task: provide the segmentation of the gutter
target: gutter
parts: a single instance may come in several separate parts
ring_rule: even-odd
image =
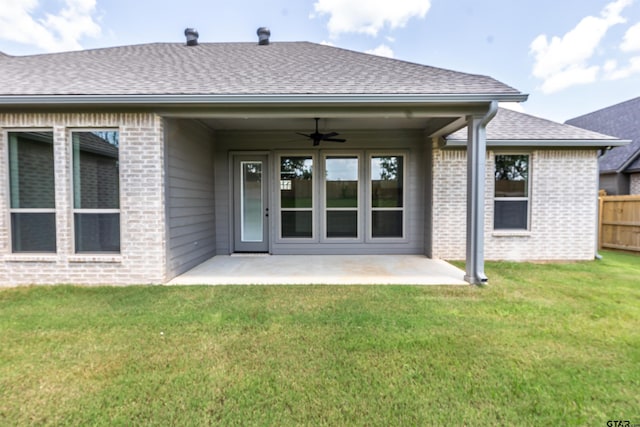
[[[498,102],[494,101],[490,103],[488,111],[482,116],[471,120],[468,135],[469,147],[467,158],[467,231],[465,280],[471,284],[480,285],[486,284],[488,279],[484,271],[484,205],[485,199],[484,191],[486,144],[486,125],[496,116],[498,109]]]
[[[599,193],[597,198],[596,196],[596,211],[595,232],[595,237],[594,260],[601,260],[603,255],[599,254],[600,234],[600,210],[601,206]],[[596,168],[596,190],[600,191],[599,190],[599,183],[600,175],[599,168]]]
[[[405,104],[446,103],[485,103],[494,101],[505,102],[522,102],[528,100],[528,95],[520,93],[509,93],[505,94],[253,94],[203,95],[199,94],[179,95],[156,94],[148,95],[135,94],[107,95],[0,95],[0,106],[11,105],[136,105],[140,106],[227,104],[237,105],[249,104],[318,104],[345,103],[364,104],[387,103]]]

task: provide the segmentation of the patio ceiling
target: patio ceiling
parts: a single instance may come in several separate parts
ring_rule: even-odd
[[[220,130],[292,130],[303,131],[310,130],[314,125],[313,117],[275,118],[250,118],[205,118],[199,120],[211,129]],[[435,119],[429,118],[398,118],[394,117],[370,118],[350,118],[324,117],[320,115],[319,129],[339,129],[343,130],[362,129],[427,129]],[[447,122],[454,120],[456,118],[448,118]]]

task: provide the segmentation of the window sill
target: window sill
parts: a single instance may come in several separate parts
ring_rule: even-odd
[[[11,254],[9,255],[5,255],[3,259],[7,262],[49,262],[53,263],[58,261],[58,255],[56,254]]]
[[[122,256],[119,254],[81,254],[83,255],[76,254],[67,258],[70,263],[122,263]]]
[[[499,231],[493,231],[492,236],[495,237],[531,237],[532,233],[528,230],[501,230]]]

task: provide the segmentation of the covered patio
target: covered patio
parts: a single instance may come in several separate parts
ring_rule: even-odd
[[[268,110],[240,104],[230,111],[227,106],[195,106],[188,111],[168,111],[163,114],[167,153],[167,178],[168,266],[165,277],[171,283],[234,284],[260,283],[305,284],[440,284],[485,283],[487,279],[483,271],[484,189],[486,147],[485,126],[497,111],[497,102],[486,99],[468,101],[456,99],[434,103],[427,97],[397,96],[385,103],[374,97],[353,101],[308,103],[297,98],[272,100],[279,106]],[[433,252],[434,193],[440,190],[442,183],[434,183],[434,149],[443,144],[443,136],[463,127],[467,128],[466,195],[466,242],[463,237],[457,241],[462,247],[466,244],[466,270],[459,279],[457,270],[444,275],[428,261]],[[342,137],[344,144],[317,144],[300,137],[319,122],[319,131]],[[273,255],[268,263],[263,259],[240,260],[233,256],[247,252]],[[389,255],[417,255],[418,262],[405,269],[409,257],[393,258]],[[376,172],[386,158],[391,172]],[[336,182],[341,184],[341,194],[331,190]],[[353,261],[364,264],[354,269],[363,274],[353,274]],[[455,229],[465,229],[462,222]],[[246,271],[260,271],[255,276]],[[344,173],[346,162],[350,173]]]
[[[280,255],[254,254],[233,254],[213,257],[192,269],[172,279],[168,284],[173,285],[294,285],[320,284],[329,285],[367,285],[371,284],[394,285],[469,285],[464,279],[464,271],[442,260],[428,258],[421,255]]]

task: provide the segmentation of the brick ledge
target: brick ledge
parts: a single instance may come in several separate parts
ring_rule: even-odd
[[[67,257],[70,263],[122,263],[122,255],[93,254],[91,255],[75,255]]]
[[[58,256],[55,254],[50,255],[22,254],[12,254],[3,256],[3,260],[7,262],[49,262],[54,263],[58,261]]]
[[[531,237],[532,235],[531,231],[525,230],[507,230],[503,231],[494,231],[492,234],[493,237]]]

